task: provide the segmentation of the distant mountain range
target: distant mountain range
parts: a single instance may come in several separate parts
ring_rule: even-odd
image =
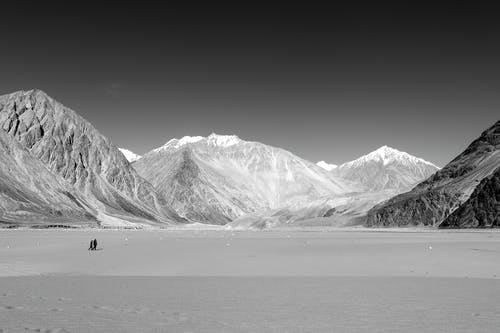
[[[274,209],[299,202],[308,202],[329,195],[342,195],[348,193],[365,191],[363,187],[356,183],[338,177],[310,162],[300,158],[285,150],[255,142],[244,141],[233,135],[221,135],[213,134],[207,137],[185,137],[168,141],[165,145],[147,153],[133,165],[140,175],[153,184],[182,217],[196,222],[224,224],[247,214]]]
[[[260,211],[256,214],[247,215],[231,223],[230,227],[239,229],[250,228],[259,228],[312,225],[330,225],[343,226],[363,223],[367,211],[375,205],[405,191],[409,190],[419,182],[436,172],[439,168],[433,164],[424,160],[389,147],[384,146],[353,161],[347,162],[339,166],[335,166],[322,161],[316,164],[321,167],[337,178],[357,184],[361,190],[345,193],[324,195],[304,201],[294,202],[269,211]]]
[[[123,148],[118,148],[84,119],[40,90],[29,90],[0,96],[0,226],[35,226],[166,227],[171,225],[196,222],[225,225],[229,228],[262,228],[292,226],[337,225],[397,226],[420,225],[447,227],[499,227],[499,122],[486,131],[461,154],[441,170],[433,164],[404,152],[385,146],[355,160],[338,166],[321,161],[316,164],[301,158],[286,150],[256,142],[245,141],[234,135],[189,136],[170,140],[164,145],[141,156]]]

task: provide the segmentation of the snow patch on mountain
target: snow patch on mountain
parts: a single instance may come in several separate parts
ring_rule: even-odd
[[[213,133],[206,139],[208,143],[209,144],[221,147],[227,147],[240,143],[241,141],[238,136],[234,135],[220,135]]]
[[[315,164],[322,168],[328,171],[332,171],[334,169],[338,167],[338,165],[334,164],[330,164],[322,160],[318,162]]]
[[[136,154],[129,150],[124,148],[119,148],[119,149],[128,161],[131,163],[136,161],[142,157],[141,155]]]

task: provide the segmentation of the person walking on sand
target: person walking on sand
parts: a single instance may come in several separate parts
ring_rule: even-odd
[[[97,250],[97,241],[95,238],[93,241],[93,250]]]
[[[94,250],[94,243],[92,239],[90,242],[90,245],[88,250],[90,251]]]

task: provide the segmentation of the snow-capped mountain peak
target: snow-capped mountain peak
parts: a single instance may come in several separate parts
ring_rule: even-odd
[[[199,136],[185,136],[180,139],[176,139],[176,138],[170,140],[162,147],[173,147],[178,148],[187,144],[192,143],[198,142],[206,138]],[[161,146],[160,149],[162,148]]]
[[[239,143],[242,141],[238,136],[234,135],[220,135],[213,133],[209,136],[208,135],[207,141],[209,144],[224,147],[228,147]]]
[[[238,136],[234,135],[220,135],[213,133],[207,137],[199,136],[185,136],[180,139],[175,138],[170,140],[164,145],[160,147],[153,150],[154,152],[158,152],[169,148],[173,148],[177,149],[189,144],[202,143],[213,146],[223,147],[227,147],[243,142]]]
[[[170,140],[162,146],[157,148],[152,151],[157,152],[164,150],[168,148],[179,148],[185,145],[198,142],[207,139],[201,136],[185,136],[180,139],[174,138]]]
[[[398,150],[384,145],[376,150],[355,160],[342,164],[332,171],[347,179],[360,182],[369,188],[375,191],[388,189],[395,190],[400,192],[409,190],[415,185],[428,177],[439,169],[439,168],[432,163],[404,152]]]
[[[330,164],[322,160],[318,162],[315,164],[322,168],[328,171],[332,171],[334,169],[338,167],[338,165],[334,164]]]
[[[342,164],[341,167],[353,166],[357,166],[363,164],[367,162],[372,161],[382,162],[383,165],[387,165],[394,162],[404,164],[402,165],[419,164],[426,164],[433,167],[440,169],[436,165],[421,158],[416,157],[407,153],[390,147],[385,145],[376,150],[353,161]]]
[[[123,148],[119,148],[119,149],[121,152],[130,163],[134,162],[141,158],[143,156],[134,153],[131,151],[127,149]]]

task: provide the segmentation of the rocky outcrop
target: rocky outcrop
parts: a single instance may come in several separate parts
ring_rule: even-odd
[[[440,224],[439,228],[485,228],[500,227],[500,168],[498,168],[493,175],[485,178],[481,181],[467,201],[466,201]]]
[[[448,193],[442,190],[430,190],[417,194],[413,191],[403,194],[397,196],[385,203],[374,207],[368,213],[366,224],[370,227],[376,226],[385,227],[391,227],[396,226],[400,227],[409,226],[433,226],[437,225],[456,208],[460,203],[459,197]]]
[[[63,178],[72,187],[87,198],[88,202],[97,210],[99,218],[103,219],[107,216],[158,223],[182,220],[178,216],[155,191],[152,185],[139,176],[120,151],[88,122],[73,111],[48,96],[40,90],[31,90],[0,96],[0,128],[7,132],[50,170],[55,174]]]
[[[48,170],[43,163],[36,159],[11,136],[0,129],[0,226],[29,226],[58,224],[59,225],[80,225],[93,226],[97,225],[95,213],[88,203],[62,179]]]
[[[447,165],[410,191],[397,196],[375,207],[369,211],[366,223],[369,226],[406,226],[415,225],[438,226],[468,199],[482,180],[491,176],[500,165],[500,120],[491,127],[482,133],[480,137],[472,142],[465,150]]]

